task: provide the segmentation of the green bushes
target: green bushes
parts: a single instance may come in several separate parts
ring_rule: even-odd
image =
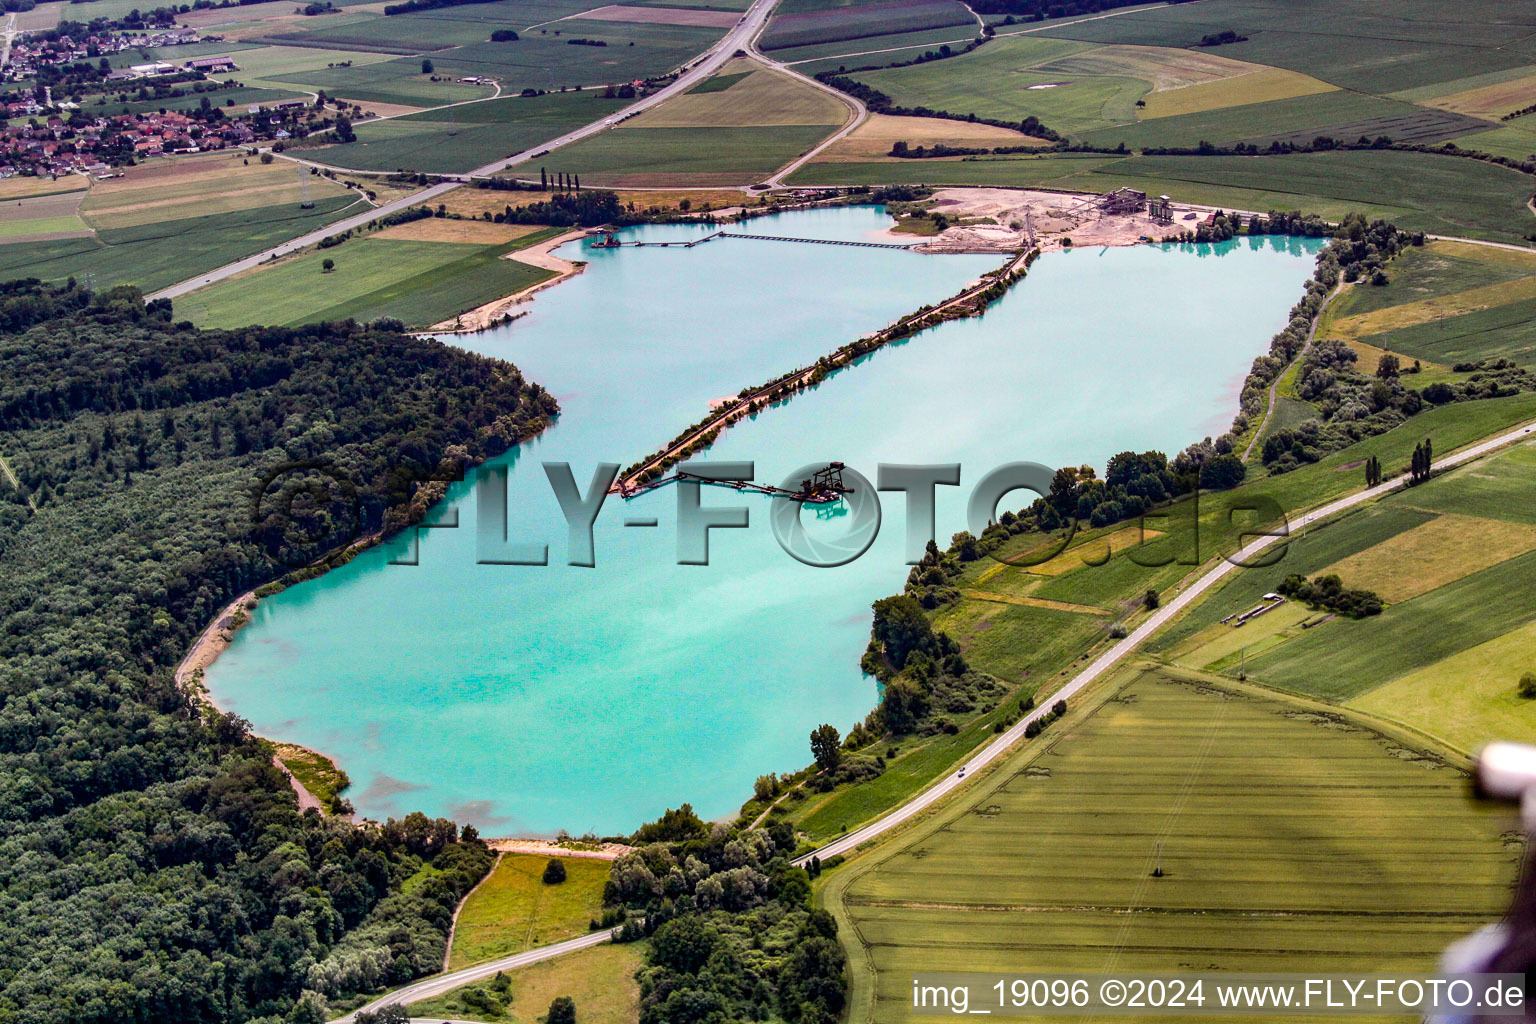
[[[640,1024],[674,1024],[681,1021],[732,1020],[777,1020],[795,1024],[822,1024],[835,1021],[846,999],[845,959],[836,939],[837,925],[828,912],[810,908],[810,876],[788,863],[796,842],[792,825],[777,822],[767,830],[716,830],[707,837],[683,843],[648,845],[615,860],[604,900],[631,912],[619,940],[633,940],[650,933],[645,965],[638,974],[641,991]]]
[[[1276,590],[1283,596],[1305,602],[1312,608],[1332,611],[1350,618],[1361,618],[1380,614],[1384,606],[1382,599],[1372,591],[1345,589],[1339,576],[1331,574],[1319,576],[1310,581],[1300,574],[1289,574]]]

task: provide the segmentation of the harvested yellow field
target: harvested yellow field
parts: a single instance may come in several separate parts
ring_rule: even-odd
[[[1318,571],[1337,574],[1347,587],[1373,590],[1390,603],[1405,601],[1536,548],[1536,526],[1455,514],[1444,514]]]
[[[779,72],[762,69],[720,91],[684,94],[628,122],[625,128],[734,127],[798,125],[841,125],[849,118],[851,109],[833,95]]]
[[[1156,91],[1144,97],[1145,107],[1139,110],[1141,119],[1152,119],[1334,91],[1337,87],[1298,72],[1248,65],[1256,69],[1231,78]]]
[[[1464,242],[1438,240],[1426,243],[1425,249],[1430,252],[1451,257],[1472,260],[1490,264],[1514,267],[1536,274],[1536,251],[1529,252]]]
[[[1388,354],[1389,350],[1355,339],[1350,339],[1346,343],[1358,356],[1357,366],[1360,371],[1369,374],[1374,374],[1381,356]],[[1419,360],[1423,372],[1436,373],[1450,372],[1450,367],[1443,364]],[[1410,368],[1417,359],[1399,352],[1391,352],[1399,358],[1401,368]],[[1410,381],[1414,378],[1404,378]]]
[[[94,228],[120,228],[182,218],[237,211],[301,200],[306,190],[313,201],[346,193],[345,187],[287,161],[245,163],[241,152],[171,158],[127,169],[123,177],[95,183],[79,211]]]
[[[427,108],[398,104],[382,103],[369,100],[357,100],[342,96],[337,96],[336,99],[360,106],[365,110],[375,114],[382,118],[387,118],[419,112]]]
[[[86,178],[75,174],[55,180],[45,176],[17,176],[0,179],[0,201],[21,199],[30,196],[37,196],[85,189],[89,186]]]
[[[499,224],[482,220],[466,220],[434,217],[418,220],[384,229],[373,236],[377,238],[484,245],[503,244],[542,230],[539,225]]]
[[[1462,114],[1496,120],[1503,115],[1536,103],[1536,73],[1517,79],[1470,89],[1422,101],[1424,105]]]
[[[1462,315],[1493,307],[1536,298],[1536,276],[1532,276],[1399,305],[1339,319],[1331,324],[1329,333],[1346,340]]]
[[[872,114],[846,137],[835,143],[817,157],[817,162],[868,162],[874,160],[900,160],[888,155],[894,143],[903,140],[913,147],[939,144],[958,147],[981,148],[1028,145],[1048,146],[1048,142],[1012,130],[984,124],[932,118]]]
[[[962,592],[965,598],[1014,605],[1036,607],[1073,613],[1100,616],[1109,616],[1112,612],[1099,607],[1025,596],[1012,596],[977,590],[968,589]]]

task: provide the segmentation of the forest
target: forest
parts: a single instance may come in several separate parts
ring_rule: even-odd
[[[298,811],[294,795],[244,721],[206,706],[174,682],[174,667],[203,625],[241,593],[318,573],[308,557],[351,537],[367,538],[407,524],[461,470],[536,434],[557,411],[555,400],[509,365],[399,333],[397,324],[341,322],[297,328],[202,332],[127,286],[102,293],[29,281],[0,285],[0,449],[20,487],[0,476],[0,929],[0,1022],[322,1021],[332,1001],[439,969],[453,906],[493,863],[473,829],[420,815],[363,827]]]

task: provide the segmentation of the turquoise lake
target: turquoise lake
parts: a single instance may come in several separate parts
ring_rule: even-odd
[[[562,402],[560,421],[541,437],[491,464],[509,467],[508,539],[549,545],[548,566],[476,565],[476,472],[455,487],[435,519],[459,524],[399,538],[322,577],[264,601],[205,678],[216,703],[249,719],[261,735],[303,744],[332,756],[354,781],[347,795],[362,815],[380,819],[416,810],[474,823],[487,835],[622,833],[687,800],[706,818],[734,814],[758,775],[809,763],[808,731],[826,721],[845,731],[876,703],[876,685],[858,671],[873,600],[899,591],[905,577],[903,496],[884,493],[881,535],[863,558],[836,569],[808,568],[781,551],[768,527],[769,498],[704,487],[704,505],[749,508],[749,528],[711,531],[709,566],[676,565],[676,487],[604,504],[595,527],[596,568],[567,566],[566,526],[540,463],[567,460],[583,490],[598,461],[629,465],[705,415],[709,401],[803,364],[924,304],[943,299],[1004,261],[1002,256],[935,256],[868,248],[725,239],[692,248],[561,249],[590,263],[584,273],[537,296],[528,315],[508,326],[455,342],[514,363]],[[757,480],[774,482],[811,461],[840,459],[873,481],[878,463],[962,463],[961,487],[939,487],[940,546],[960,528],[971,484],[1005,461],[1098,465],[1122,449],[1176,451],[1229,425],[1244,375],[1299,296],[1322,242],[1283,238],[1194,246],[1145,246],[1048,254],[985,317],[949,323],[877,352],[812,389],[727,431],[704,459],[755,460]],[[890,223],[878,207],[781,214],[743,229],[766,235],[864,240]],[[699,237],[713,228],[671,224],[626,230],[622,238],[658,241]],[[624,527],[634,517],[656,517],[657,528]],[[390,565],[416,546],[417,566]]]

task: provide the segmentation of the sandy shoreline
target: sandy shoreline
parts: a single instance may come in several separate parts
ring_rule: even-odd
[[[486,839],[487,846],[500,853],[516,853],[562,857],[614,860],[635,848],[626,845],[615,843],[600,844],[597,849],[583,849],[564,846],[550,840],[507,838]]]
[[[493,326],[511,314],[513,308],[527,301],[537,292],[560,283],[583,270],[587,264],[554,256],[553,250],[566,243],[586,237],[591,232],[585,229],[575,229],[536,245],[510,253],[503,257],[531,266],[553,271],[555,276],[461,314],[452,320],[446,320],[432,326],[430,330],[435,333],[475,333]]]

